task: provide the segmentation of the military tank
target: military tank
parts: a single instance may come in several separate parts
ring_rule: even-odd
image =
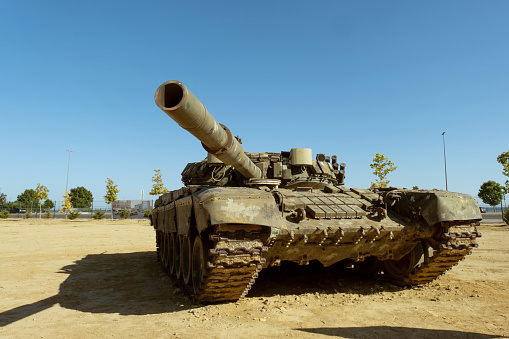
[[[162,267],[198,302],[207,303],[234,301],[245,296],[264,267],[280,265],[283,260],[305,265],[317,259],[325,268],[341,261],[349,261],[378,272],[397,285],[416,285],[430,282],[459,262],[477,246],[476,238],[482,236],[477,230],[481,217],[477,202],[468,195],[439,190],[377,189],[345,188],[345,164],[339,162],[337,157],[318,153],[313,160],[311,148],[296,148],[278,153],[270,152],[245,153],[238,137],[234,137],[230,130],[216,121],[201,102],[179,81],[169,81],[162,84],[155,93],[155,102],[167,115],[198,139],[207,153],[205,160],[187,164],[182,173],[184,187],[162,195],[156,200],[150,221],[156,232],[157,257]]]

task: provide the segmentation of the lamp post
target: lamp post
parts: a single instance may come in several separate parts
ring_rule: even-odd
[[[66,194],[68,191],[68,180],[69,176],[70,160],[70,153],[74,151],[70,150],[67,150],[65,151],[69,152],[68,165],[67,175],[66,188]]]
[[[444,152],[444,163],[445,175],[446,191],[448,191],[447,179],[447,175],[446,160],[446,156],[445,139],[445,133],[447,132],[443,132],[442,134],[443,138]]]

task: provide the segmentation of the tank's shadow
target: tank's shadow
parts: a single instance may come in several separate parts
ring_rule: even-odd
[[[155,259],[155,253],[153,251],[115,254],[90,254],[57,272],[68,276],[60,286],[58,294],[45,299],[0,313],[0,326],[4,326],[49,308],[56,304],[69,309],[93,313],[117,313],[123,315],[139,315],[169,313],[196,307],[176,286],[175,282],[161,270]],[[312,262],[310,266],[303,266],[284,264],[280,267],[264,269],[247,297],[251,297],[311,293],[317,292],[324,293],[368,293],[370,288],[375,285],[372,280],[360,279],[334,267],[326,269]],[[394,290],[399,289],[393,286]]]
[[[484,334],[479,333],[449,330],[426,329],[420,328],[381,326],[372,326],[368,327],[351,327],[321,328],[306,328],[296,329],[296,330],[314,334],[319,334],[344,338],[354,339],[369,338],[387,339],[400,338],[412,338],[426,339],[449,338],[456,338],[461,339],[466,338],[477,339],[508,338],[504,336]]]
[[[140,315],[166,313],[192,308],[191,302],[181,293],[174,294],[176,288],[170,278],[161,271],[155,259],[155,252],[144,252],[113,254],[91,254],[61,269],[58,273],[69,275],[60,286],[58,294],[45,299],[0,313],[0,326],[4,326],[49,308],[56,304],[63,307],[84,312],[97,313],[117,313],[123,315]]]

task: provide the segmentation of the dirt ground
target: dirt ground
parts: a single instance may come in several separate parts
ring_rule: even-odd
[[[202,306],[192,304],[160,269],[155,258],[155,235],[147,220],[107,221],[74,221],[23,219],[1,219],[0,225],[0,338],[157,338],[162,337],[189,338],[272,338],[277,336],[303,338],[492,338],[509,337],[509,227],[498,224],[483,224],[478,228],[482,233],[479,248],[452,270],[431,284],[409,289],[399,288],[389,284],[355,277],[347,271],[338,273],[310,266],[301,268],[290,266],[264,270],[246,299],[236,303]]]

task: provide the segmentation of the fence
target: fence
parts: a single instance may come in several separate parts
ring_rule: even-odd
[[[53,208],[50,209],[50,216],[47,216],[48,210],[43,207],[40,209],[38,204],[34,202],[30,204],[24,204],[20,202],[11,202],[0,204],[0,212],[6,210],[10,212],[10,218],[26,218],[28,214],[30,217],[37,218],[41,217],[46,218],[65,218],[68,213],[60,212],[62,201],[53,201]],[[143,218],[145,210],[151,210],[153,206],[153,200],[127,200],[125,201],[118,201],[121,208],[116,209],[114,204],[113,218],[116,219],[120,218],[119,212],[123,209],[129,210],[131,214],[128,218],[132,219]],[[103,202],[92,203],[90,208],[73,208],[73,212],[79,212],[78,218],[83,219],[93,219],[92,215],[97,211],[105,212],[105,218],[111,218],[111,210],[110,206]],[[128,207],[126,202],[130,202]],[[132,201],[135,205],[131,204]]]

